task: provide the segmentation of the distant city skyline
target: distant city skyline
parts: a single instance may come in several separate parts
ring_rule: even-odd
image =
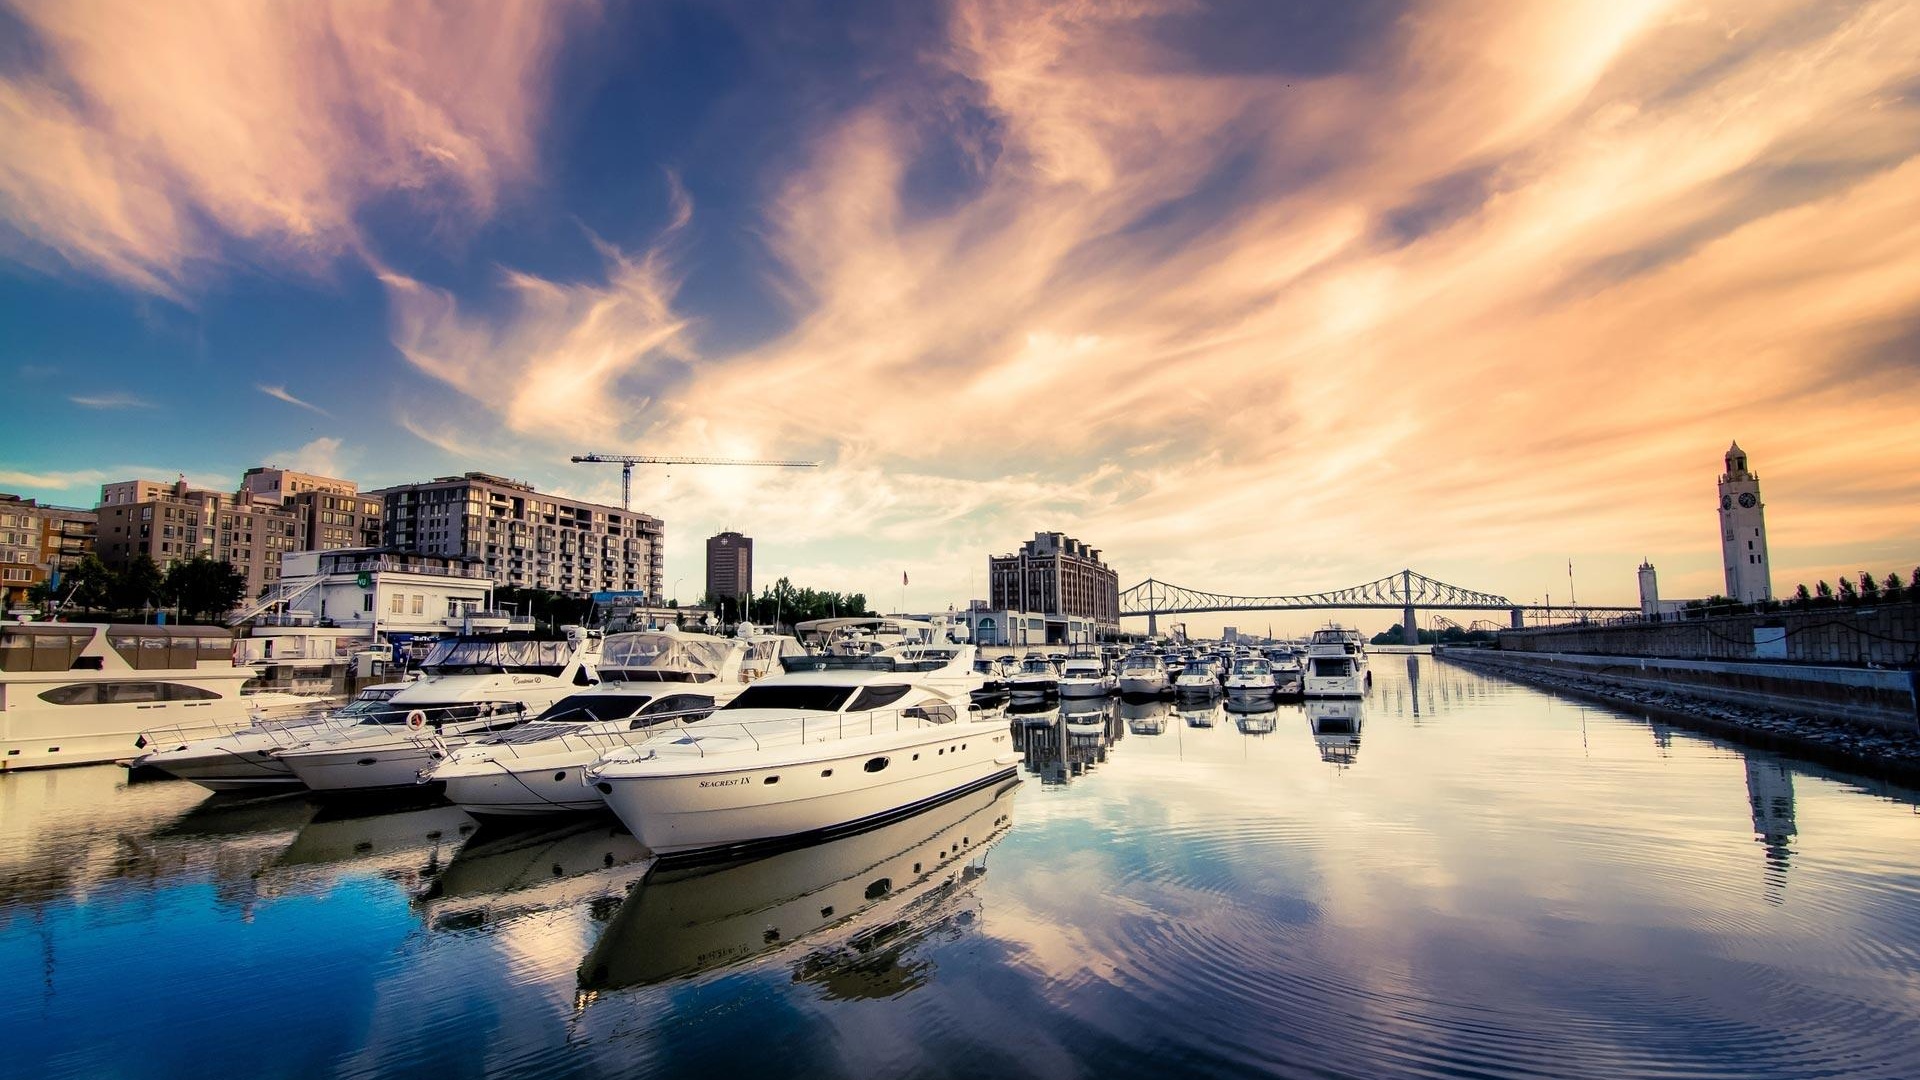
[[[9,407],[0,442],[0,492],[91,507],[102,483],[143,478],[230,491],[256,465],[353,479],[363,491],[479,469],[575,499],[619,505],[618,470],[566,461],[584,451],[821,460],[820,470],[637,469],[633,508],[666,520],[666,579],[703,580],[705,537],[732,527],[760,541],[758,578],[863,593],[889,607],[936,610],[986,596],[985,560],[1044,530],[1099,546],[1123,589],[1147,577],[1225,593],[1287,593],[1353,586],[1406,568],[1522,602],[1579,600],[1637,604],[1637,564],[1651,559],[1664,597],[1709,596],[1725,584],[1715,479],[1735,438],[1765,478],[1767,554],[1775,593],[1861,571],[1912,573],[1920,542],[1920,153],[1920,10],[1908,3],[1601,2],[1063,6],[1028,0],[796,9],[759,5],[277,5],[240,20],[179,5],[0,3],[15,48],[0,49],[0,239],[0,379]],[[1264,616],[1188,617],[1210,634]],[[1326,618],[1275,613],[1275,630],[1294,633]],[[1397,615],[1338,615],[1372,634]]]

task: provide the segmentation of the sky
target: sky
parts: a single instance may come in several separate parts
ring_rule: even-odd
[[[691,602],[703,586],[705,536],[732,527],[756,538],[756,579],[865,592],[882,608],[939,609],[985,594],[985,562],[1044,529],[1099,546],[1125,588],[1146,578],[1239,595],[1323,591],[1411,569],[1520,601],[1579,601],[1635,604],[1635,566],[1651,558],[1669,599],[1721,592],[1715,477],[1736,438],[1762,480],[1776,588],[1920,564],[1920,5],[1902,2],[1198,0],[715,3],[172,3],[0,0],[0,491],[91,506],[102,482],[140,477],[233,488],[251,465],[304,468],[380,486],[477,469],[617,505],[619,468],[568,462],[583,452],[820,460],[819,470],[640,467],[634,505],[667,520],[667,589]],[[1193,617],[1190,629],[1308,626],[1323,615]]]

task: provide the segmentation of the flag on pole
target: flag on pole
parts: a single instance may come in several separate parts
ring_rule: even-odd
[[[907,572],[903,571],[902,576],[902,583],[903,587],[907,586],[909,583]]]

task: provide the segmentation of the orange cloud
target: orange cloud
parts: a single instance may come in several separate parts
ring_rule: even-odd
[[[486,214],[506,188],[529,178],[535,159],[534,122],[542,108],[548,67],[567,22],[544,3],[441,7],[399,2],[260,4],[239,0],[133,5],[84,0],[12,0],[15,14],[45,58],[39,69],[0,76],[0,214],[27,244],[26,258],[52,253],[69,264],[155,293],[177,296],[195,264],[219,259],[224,238],[243,240],[289,262],[311,266],[364,245],[354,216],[365,201],[394,192],[407,192],[428,208],[457,216]]]

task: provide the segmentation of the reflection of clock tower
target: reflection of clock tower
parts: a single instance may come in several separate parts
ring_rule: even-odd
[[[1749,604],[1771,599],[1771,583],[1764,524],[1764,507],[1760,500],[1757,476],[1749,471],[1747,454],[1734,442],[1725,456],[1725,470],[1718,481],[1720,516],[1727,597]]]

